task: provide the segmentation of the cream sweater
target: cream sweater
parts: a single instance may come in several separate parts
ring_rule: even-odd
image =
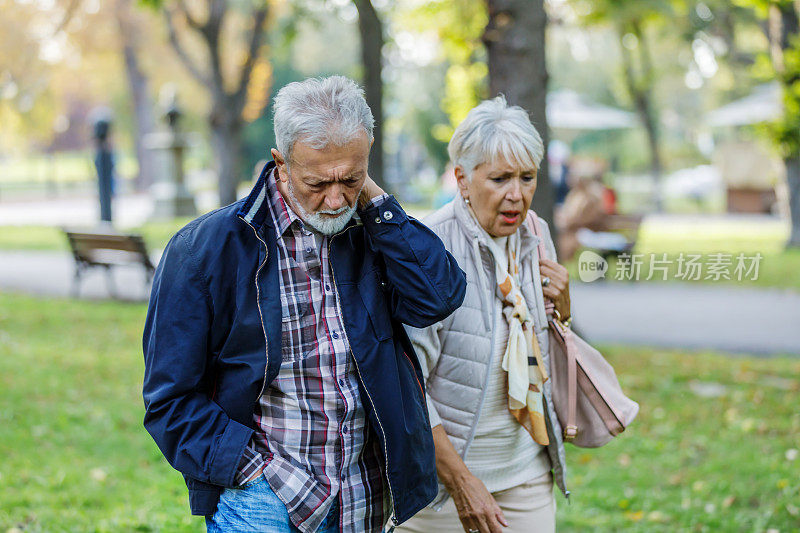
[[[502,359],[506,349],[508,337],[508,326],[502,314],[502,304],[499,298],[493,298],[495,338],[486,395],[479,415],[474,440],[466,455],[465,462],[470,471],[484,483],[490,492],[506,490],[531,480],[549,471],[551,467],[547,454],[543,453],[544,447],[536,443],[530,435],[508,411],[507,373],[502,369]],[[505,254],[507,238],[495,238],[494,240],[500,250]],[[507,256],[501,260],[507,261]]]

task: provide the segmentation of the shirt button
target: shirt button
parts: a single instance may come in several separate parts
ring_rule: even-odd
[[[328,284],[325,285],[325,290],[328,291],[332,290],[330,289],[330,285]]]
[[[339,379],[339,382],[340,386],[344,387],[345,386],[345,382],[344,379]]]
[[[393,217],[393,213],[390,211],[385,211],[383,214],[384,219],[387,220],[387,221],[392,219]]]
[[[380,217],[376,217],[375,219],[375,223],[379,223],[377,224],[381,223],[381,221]]]
[[[334,331],[332,335],[334,339],[338,339],[339,337],[339,335],[337,331]]]
[[[312,253],[312,249],[311,247],[307,247],[305,251],[306,251],[307,254],[311,254]]]
[[[345,426],[342,428],[342,432],[345,434],[348,433],[348,429],[347,426]]]

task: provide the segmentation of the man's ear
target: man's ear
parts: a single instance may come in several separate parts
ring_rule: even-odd
[[[458,188],[463,198],[467,199],[469,198],[469,194],[468,190],[469,186],[469,182],[463,169],[460,165],[454,167],[454,172],[456,179]]]
[[[288,172],[286,169],[286,163],[284,157],[277,149],[273,148],[271,150],[271,154],[276,164],[278,171],[278,177],[280,180],[285,182],[288,178]]]

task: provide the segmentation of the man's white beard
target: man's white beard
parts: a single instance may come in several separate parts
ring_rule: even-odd
[[[298,210],[298,214],[305,224],[309,225],[318,232],[324,235],[332,235],[339,232],[345,227],[352,217],[356,210],[357,204],[350,206],[344,206],[336,210],[322,210],[312,214],[305,210],[295,195],[291,177],[287,181],[289,195],[294,207]],[[359,199],[363,186],[356,197]],[[331,216],[322,216],[324,215],[333,215]]]

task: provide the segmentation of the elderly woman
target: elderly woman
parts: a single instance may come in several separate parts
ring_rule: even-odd
[[[425,220],[467,273],[468,288],[463,306],[448,318],[425,329],[408,328],[426,377],[428,408],[434,436],[440,492],[435,502],[401,527],[397,531],[434,532],[546,532],[555,530],[554,481],[566,496],[565,467],[560,425],[554,413],[550,391],[547,322],[545,299],[551,300],[563,321],[571,317],[567,270],[555,262],[538,256],[537,247],[542,238],[551,259],[556,255],[547,225],[539,218],[540,236],[534,234],[528,212],[537,184],[537,171],[543,155],[543,141],[522,108],[508,106],[503,96],[483,102],[472,110],[456,130],[448,147],[460,191],[457,197]]]

